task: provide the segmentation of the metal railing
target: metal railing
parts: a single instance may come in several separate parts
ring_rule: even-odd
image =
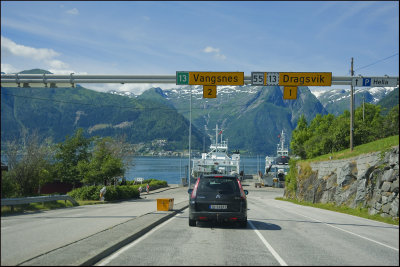
[[[79,205],[75,200],[75,199],[67,195],[55,195],[53,196],[40,196],[34,197],[14,198],[9,198],[1,199],[1,206],[13,206],[17,205],[33,203],[42,202],[47,202],[61,200],[69,201],[75,206]]]

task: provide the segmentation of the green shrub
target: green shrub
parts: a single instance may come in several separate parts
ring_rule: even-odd
[[[168,183],[165,181],[153,179],[148,179],[146,180],[145,180],[141,183],[135,183],[135,181],[126,181],[126,185],[138,186],[136,187],[138,188],[141,186],[145,189],[148,183],[150,187],[150,190],[154,190],[160,188],[168,186]]]
[[[139,196],[138,186],[128,186],[130,185],[116,186],[115,189],[113,185],[111,186],[106,186],[106,193],[104,196],[104,200],[108,201],[112,201],[124,199],[138,198]],[[100,186],[85,186],[71,191],[67,193],[70,196],[77,200],[100,200],[100,191],[103,186],[99,185]]]
[[[97,186],[84,186],[73,190],[67,193],[70,196],[77,200],[99,200],[100,196],[100,191],[102,187],[103,186],[99,185]]]
[[[289,173],[286,175],[285,180],[286,193],[286,197],[291,198],[295,198],[296,194],[297,186],[297,169],[296,164],[298,161],[299,160],[290,159],[289,164],[290,170],[289,168]]]
[[[123,200],[124,199],[139,198],[139,187],[142,186],[142,192],[146,192],[146,185],[149,184],[149,191],[168,186],[167,182],[154,179],[148,179],[141,184],[137,184],[133,185],[135,181],[126,181],[127,185],[110,186],[106,186],[106,193],[103,198],[107,201]],[[85,186],[71,191],[67,193],[70,196],[77,200],[100,200],[100,191],[103,186],[99,185],[97,186]]]
[[[17,197],[18,195],[18,186],[14,179],[8,175],[7,176],[8,172],[2,171],[1,180],[1,198],[8,198]]]

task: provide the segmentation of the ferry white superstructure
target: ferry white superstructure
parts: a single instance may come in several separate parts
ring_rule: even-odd
[[[233,153],[231,157],[228,156],[228,142],[222,140],[222,130],[218,131],[218,125],[216,125],[216,129],[215,142],[210,145],[210,152],[201,154],[201,159],[192,159],[192,175],[195,179],[202,174],[210,174],[214,173],[225,174],[235,174],[239,175],[240,171],[240,154],[238,151]],[[218,143],[218,137],[220,134],[220,143]]]
[[[268,156],[264,159],[266,160],[265,169],[265,173],[268,177],[272,175],[273,177],[280,178],[279,180],[283,181],[284,180],[284,176],[288,174],[289,168],[289,158],[290,160],[288,146],[286,143],[286,134],[284,130],[283,129],[280,135],[280,141],[277,145],[277,153],[275,157],[271,156]]]

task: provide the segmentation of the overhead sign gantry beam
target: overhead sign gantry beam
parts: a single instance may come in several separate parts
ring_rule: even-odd
[[[68,75],[52,74],[1,74],[1,85],[5,87],[9,84],[24,84],[29,86],[29,84],[56,84],[60,83],[65,84],[103,83],[142,83],[177,84],[177,75],[95,75],[73,74],[74,73]],[[370,77],[332,76],[331,85],[352,85],[352,83],[359,83],[354,80],[356,79],[368,79]],[[384,76],[382,77],[372,77],[374,80],[381,81],[381,85],[370,83],[370,86],[393,86],[393,84],[399,84],[399,77],[390,77]],[[244,84],[247,85],[251,84],[254,85],[263,85],[261,84],[254,83],[254,77],[250,76],[244,76]],[[271,74],[281,74],[278,72],[271,72]],[[366,85],[357,85],[358,86],[368,86]],[[288,72],[282,72],[283,75]],[[367,81],[363,84],[369,84]],[[293,81],[294,77],[290,80]],[[225,72],[219,72],[223,74]],[[280,85],[279,83],[274,85]]]

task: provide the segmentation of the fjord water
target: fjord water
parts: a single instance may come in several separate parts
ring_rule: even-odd
[[[169,184],[180,184],[183,177],[187,177],[188,159],[187,157],[146,157],[137,156],[128,160],[129,163],[126,168],[125,177],[128,180],[133,180],[136,178],[141,177],[147,179],[165,180]],[[240,166],[240,170],[244,170],[244,174],[255,174],[259,171],[263,172],[265,165],[265,156],[259,156],[249,157],[241,156]]]

